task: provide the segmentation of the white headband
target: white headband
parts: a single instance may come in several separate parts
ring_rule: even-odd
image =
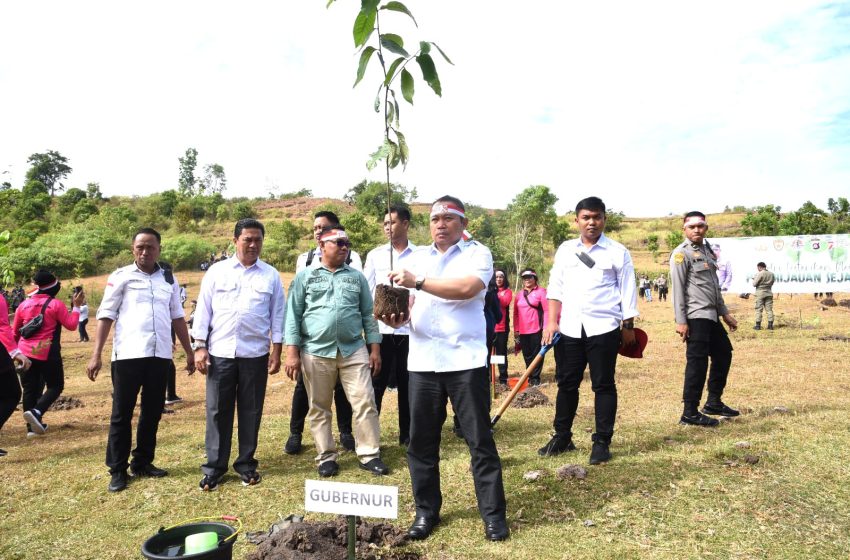
[[[707,225],[706,220],[700,216],[689,216],[684,222],[684,226]]]
[[[348,237],[344,230],[333,229],[325,233],[320,237],[320,241],[330,241],[338,239],[347,239]]]
[[[457,206],[449,202],[440,201],[433,205],[430,213],[430,217],[448,213],[454,214],[460,216],[461,218],[465,218],[465,213]]]

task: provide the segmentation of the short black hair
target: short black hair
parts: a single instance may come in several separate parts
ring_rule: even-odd
[[[765,263],[763,262],[759,262],[758,264],[757,262],[757,267],[760,268],[767,268]]]
[[[245,218],[238,221],[235,226],[234,231],[234,238],[238,238],[241,234],[244,229],[259,229],[263,237],[265,237],[265,228],[261,222],[253,218]]]
[[[455,197],[449,195],[445,195],[434,201],[434,204],[441,202],[448,202],[453,204],[457,206],[465,213],[465,206],[462,201]]]
[[[578,202],[575,209],[575,213],[578,214],[582,210],[601,211],[604,216],[606,212],[606,206],[604,203],[599,197],[592,196],[583,199]]]
[[[314,214],[314,219],[322,218],[322,217],[326,218],[333,224],[339,224],[340,221],[337,215],[332,211],[323,210],[325,211],[319,211]]]
[[[411,214],[409,209],[406,205],[398,204],[394,204],[389,207],[389,214],[395,213],[401,221],[411,221]]]
[[[338,223],[335,223],[328,226],[323,227],[321,231],[320,235],[328,232],[334,230],[338,230],[345,231],[345,229],[342,225]]]
[[[683,218],[683,222],[687,220],[688,218],[693,217],[699,217],[705,220],[706,218],[705,214],[701,212],[697,211],[691,211],[687,213],[686,213],[684,217]]]
[[[153,235],[161,246],[161,236],[159,232],[152,228],[147,227],[143,227],[138,229],[134,234],[132,238],[134,242],[138,235],[145,234]]]

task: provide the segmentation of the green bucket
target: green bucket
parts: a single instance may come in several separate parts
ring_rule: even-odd
[[[141,549],[143,557],[149,560],[166,560],[172,558],[179,558],[187,560],[232,560],[232,550],[237,530],[233,527],[225,523],[215,522],[204,522],[202,523],[190,523],[166,529],[162,529],[155,535],[146,540]]]

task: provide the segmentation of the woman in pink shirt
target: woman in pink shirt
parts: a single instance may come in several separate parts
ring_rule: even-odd
[[[495,279],[497,290],[497,294],[502,313],[502,320],[495,325],[495,336],[493,346],[497,355],[505,356],[505,363],[499,365],[499,383],[506,384],[508,371],[507,362],[507,343],[510,330],[510,317],[509,312],[510,306],[513,296],[505,270],[498,268],[495,271]]]
[[[541,349],[542,330],[548,319],[548,306],[546,289],[538,285],[538,277],[534,269],[528,268],[521,273],[522,283],[522,289],[517,292],[514,304],[514,318],[515,340],[519,341],[522,352],[527,368]],[[529,384],[533,386],[540,385],[541,379],[542,361],[529,377]]]
[[[83,297],[82,293],[75,294],[72,301],[73,309],[70,313],[61,301],[55,298],[61,287],[57,278],[48,271],[38,270],[32,281],[39,289],[18,307],[15,314],[13,327],[19,350],[30,359],[32,365],[28,371],[22,375],[24,417],[27,422],[28,437],[45,433],[47,426],[42,420],[43,415],[61,394],[64,388],[64,372],[60,347],[61,327],[74,331],[78,325],[80,303]],[[21,328],[41,313],[43,308],[43,322],[40,329],[33,335],[27,338],[21,336]]]
[[[30,365],[30,361],[18,351],[13,332],[8,319],[8,305],[4,296],[0,294],[0,424],[0,430],[17,406],[21,396],[21,389],[15,369],[17,366],[27,370]],[[0,449],[0,458],[8,453],[4,450]]]

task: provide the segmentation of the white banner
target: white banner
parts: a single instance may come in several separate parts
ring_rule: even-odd
[[[305,511],[383,518],[397,518],[398,504],[398,487],[392,486],[370,485],[313,480],[307,479],[305,483]]]
[[[824,235],[812,235],[740,238],[709,238],[708,240],[718,257],[718,275],[723,291],[734,294],[755,292],[751,282],[757,271],[756,263],[763,262],[775,276],[774,293],[803,293],[850,292],[850,234],[828,234]]]

